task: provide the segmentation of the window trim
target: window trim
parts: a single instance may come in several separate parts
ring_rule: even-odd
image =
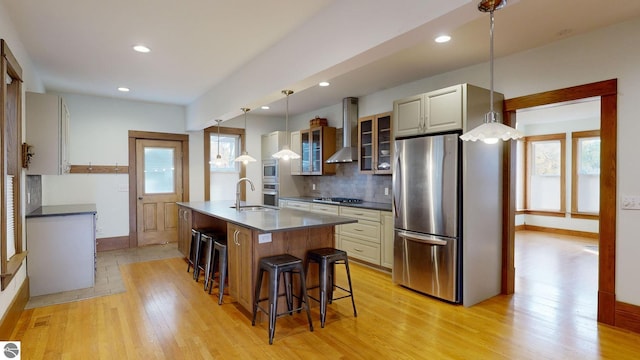
[[[524,214],[533,214],[549,216],[564,216],[566,209],[566,133],[560,133],[556,134],[528,136],[524,138],[525,163],[524,170],[524,189],[525,193],[524,204]],[[531,194],[530,176],[532,167],[531,148],[533,142],[547,141],[551,141],[556,140],[560,141],[560,158],[561,162],[560,171],[560,210],[550,211],[534,209],[529,209]]]
[[[599,213],[578,212],[578,175],[577,177],[578,170],[577,163],[578,143],[580,139],[597,137],[600,138],[600,130],[590,130],[586,131],[571,132],[572,146],[572,162],[571,201],[571,217],[575,218],[599,220]]]
[[[209,171],[210,167],[209,161],[211,161],[210,154],[211,148],[210,139],[212,134],[218,134],[218,125],[205,128],[203,132],[204,158],[204,197],[205,201],[209,201],[211,196],[210,186],[211,176]],[[219,127],[220,134],[231,135],[238,135],[240,138],[240,151],[242,152],[246,150],[246,138],[244,129],[225,127]],[[246,176],[246,165],[242,164],[241,163],[239,177],[242,178]],[[246,192],[245,187],[240,187],[241,195],[241,200],[246,200]]]

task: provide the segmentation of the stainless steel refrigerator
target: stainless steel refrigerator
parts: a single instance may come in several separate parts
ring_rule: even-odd
[[[461,170],[460,161],[461,147],[458,132],[445,134],[396,139],[393,178],[393,201],[395,217],[394,259],[392,275],[394,282],[417,291],[458,304],[461,300],[461,225],[460,221],[461,207]]]

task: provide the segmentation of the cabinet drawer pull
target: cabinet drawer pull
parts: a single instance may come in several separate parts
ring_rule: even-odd
[[[361,252],[365,251],[364,250],[356,248],[354,248],[354,251]]]

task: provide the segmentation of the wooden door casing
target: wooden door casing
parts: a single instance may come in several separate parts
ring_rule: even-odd
[[[182,166],[181,145],[180,141],[139,139],[136,143],[137,160],[136,164],[137,180],[137,189],[136,193],[138,222],[137,227],[137,237],[139,246],[172,242],[177,241],[178,219],[178,207],[176,203],[182,200]],[[174,187],[172,193],[145,193],[145,149],[150,147],[172,149],[174,165],[173,175]]]

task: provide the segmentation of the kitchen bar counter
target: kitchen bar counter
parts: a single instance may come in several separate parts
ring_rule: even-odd
[[[392,206],[390,203],[386,203],[368,202],[364,201],[360,203],[328,203],[331,205],[359,208],[361,208],[382,211],[392,211]],[[313,200],[318,197],[280,197],[281,200],[287,200],[307,202],[313,203],[317,203],[321,204],[326,202],[318,202]]]
[[[343,224],[356,223],[358,220],[332,215],[319,214],[292,209],[280,209],[274,208],[264,211],[237,211],[231,201],[179,202],[178,220],[179,228],[179,248],[186,257],[189,253],[189,248],[191,229],[207,229],[227,234],[229,295],[246,311],[249,318],[252,310],[258,265],[260,258],[288,253],[304,260],[308,250],[335,246],[334,227]],[[309,275],[309,279],[317,278],[315,267]],[[262,297],[266,297],[268,288],[264,283]],[[283,302],[280,306],[286,306]]]
[[[235,224],[261,232],[277,232],[311,228],[332,226],[356,222],[358,221],[349,218],[332,215],[318,214],[292,209],[283,209],[273,208],[269,210],[251,211],[237,211],[233,206],[233,202],[225,201],[208,201],[204,202],[179,202],[178,205],[183,206],[202,214],[220,219],[226,222]]]

